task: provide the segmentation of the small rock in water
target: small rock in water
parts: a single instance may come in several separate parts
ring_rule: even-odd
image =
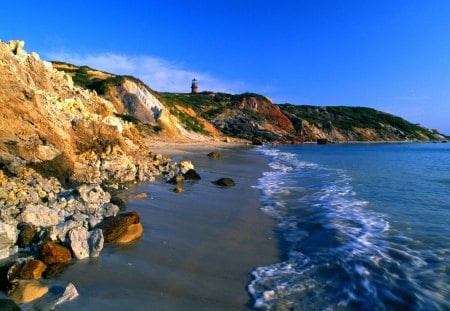
[[[144,192],[140,193],[139,193],[134,196],[136,199],[146,198],[148,194]]]
[[[235,186],[235,182],[230,178],[220,178],[214,183],[219,186],[228,187]]]
[[[176,193],[180,193],[184,191],[182,187],[180,186],[178,186],[172,190]]]
[[[223,157],[221,153],[214,151],[212,152],[210,152],[207,156],[212,159],[222,159]]]
[[[193,169],[191,169],[187,171],[183,176],[185,180],[200,180],[201,178],[199,174]]]

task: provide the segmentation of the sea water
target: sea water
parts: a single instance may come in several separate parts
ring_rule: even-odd
[[[256,150],[270,157],[270,170],[264,173],[257,186],[261,193],[261,203],[263,211],[277,220],[277,230],[282,261],[256,268],[252,273],[254,279],[247,287],[254,300],[254,307],[263,310],[450,310],[450,144],[417,144],[369,144],[266,146]]]

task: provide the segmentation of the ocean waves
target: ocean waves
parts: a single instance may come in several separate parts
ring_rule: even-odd
[[[253,280],[248,286],[249,293],[254,297],[254,308],[265,310],[333,310],[337,309],[372,310],[410,309],[443,310],[448,307],[445,296],[440,297],[431,290],[439,280],[431,278],[424,283],[420,278],[430,270],[428,258],[434,255],[412,250],[405,241],[408,237],[392,231],[385,215],[369,210],[370,202],[359,198],[352,185],[353,180],[342,170],[329,168],[312,162],[302,161],[300,154],[262,147],[258,150],[270,158],[270,171],[264,173],[256,187],[260,189],[262,210],[278,222],[276,230],[280,237],[280,248],[284,261],[263,267],[259,267],[252,271]]]

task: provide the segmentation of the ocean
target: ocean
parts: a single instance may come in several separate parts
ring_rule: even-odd
[[[247,289],[254,299],[254,307],[263,310],[450,310],[450,144],[413,143],[409,144],[359,144],[260,146],[256,151],[270,158],[270,169],[263,174],[255,188],[260,190],[261,210],[275,220],[281,261],[255,268],[252,272],[253,279]]]

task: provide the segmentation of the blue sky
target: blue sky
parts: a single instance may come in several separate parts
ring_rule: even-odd
[[[43,59],[68,61],[80,65],[86,65],[116,73],[136,75],[157,91],[188,92],[191,78],[199,79],[199,89],[234,93],[253,92],[268,95],[275,103],[366,106],[399,115],[411,121],[450,134],[450,1],[419,0],[323,0],[295,1],[205,0],[177,1],[173,0],[149,1],[12,1],[2,4],[2,17],[0,21],[0,40],[21,39],[26,41],[26,51],[36,51]]]

